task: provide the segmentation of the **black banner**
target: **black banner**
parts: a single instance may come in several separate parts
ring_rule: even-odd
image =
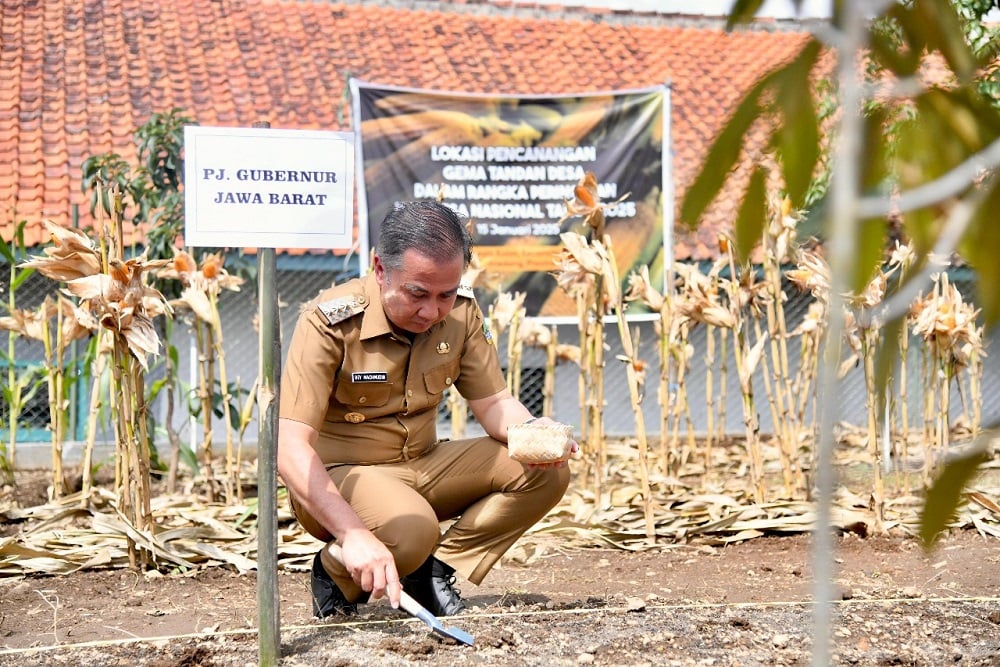
[[[558,288],[551,274],[560,245],[559,233],[572,230],[584,233],[579,217],[560,222],[577,183],[589,171],[597,177],[600,200],[610,202],[625,198],[606,209],[607,227],[622,278],[642,265],[654,265],[651,275],[661,275],[664,258],[664,132],[666,108],[666,88],[556,97],[471,95],[374,86],[352,80],[356,126],[360,128],[359,165],[359,201],[363,258],[377,239],[379,224],[397,200],[439,199],[471,220],[476,253],[487,274],[499,275],[500,281],[476,286],[484,298],[497,289],[525,292],[529,316],[576,317],[575,305]]]

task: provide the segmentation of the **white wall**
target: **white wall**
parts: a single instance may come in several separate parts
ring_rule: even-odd
[[[728,15],[735,0],[555,0],[554,4],[583,7],[595,7],[619,10],[673,14],[716,16]],[[783,19],[804,18],[830,18],[832,4],[830,0],[802,0],[800,11],[797,15],[793,0],[766,0],[758,16]],[[515,4],[519,2],[536,2],[536,0],[514,0]]]

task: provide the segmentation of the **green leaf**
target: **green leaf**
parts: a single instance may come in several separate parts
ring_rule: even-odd
[[[988,108],[977,92],[968,88],[958,88],[950,90],[933,89],[920,98],[920,113],[934,117],[934,121],[941,125],[942,130],[953,135],[957,144],[955,162],[962,161],[973,153],[980,151],[995,138],[999,130],[997,110]]]
[[[890,28],[879,29],[877,25],[872,35],[871,48],[873,60],[899,77],[907,77],[916,73],[921,61],[922,49],[914,47],[902,48]],[[890,25],[894,24],[899,25],[901,13],[908,11],[902,4],[895,4],[885,16]]]
[[[886,396],[894,370],[900,357],[900,337],[904,319],[900,317],[885,324],[877,338],[875,354],[875,385],[877,400],[877,405],[885,406]]]
[[[938,0],[915,0],[912,5],[912,9],[917,19],[915,23],[924,33],[926,43],[929,48],[939,51],[962,83],[967,83],[975,77],[979,68],[979,64],[970,49],[960,20],[951,3]]]
[[[968,151],[955,138],[946,119],[939,115],[948,106],[943,99],[932,101],[930,96],[939,96],[935,91],[929,91],[914,99],[916,114],[912,119],[899,125],[898,137],[895,143],[897,163],[895,170],[899,175],[901,188],[907,190],[939,177],[959,163],[968,155]]]
[[[728,175],[740,157],[746,135],[757,120],[773,111],[771,103],[766,106],[761,102],[766,93],[767,99],[777,98],[784,107],[788,134],[777,139],[783,145],[796,173],[791,175],[791,189],[804,192],[797,201],[802,202],[805,191],[812,179],[819,152],[818,123],[806,72],[810,72],[820,51],[819,43],[810,39],[793,61],[771,71],[748,92],[713,143],[698,175],[683,197],[680,219],[693,229],[701,216],[723,186]],[[805,111],[805,118],[801,117],[800,111]],[[795,100],[785,100],[789,95]]]
[[[748,261],[751,253],[756,244],[761,241],[766,219],[766,173],[761,167],[756,167],[752,174],[746,194],[740,208],[734,231],[735,235],[736,257],[741,262]]]
[[[947,462],[939,475],[932,483],[926,494],[924,509],[921,515],[919,534],[924,550],[931,550],[937,539],[955,517],[961,500],[962,492],[979,471],[979,467],[989,459],[984,446],[989,440],[997,435],[994,431],[982,433],[975,441],[973,449]]]
[[[933,249],[937,236],[940,230],[940,219],[934,209],[925,208],[907,212],[903,215],[903,223],[905,231],[918,258],[921,258],[918,263],[923,264],[927,254]]]
[[[16,263],[14,255],[9,243],[3,242],[0,245],[0,254],[2,254],[4,259],[7,263],[12,265]]]
[[[0,243],[0,253],[2,253],[6,262],[12,265],[17,264],[19,256],[23,256],[26,252],[24,238],[24,231],[27,224],[27,220],[22,220],[15,225],[11,238],[10,243]]]
[[[1000,209],[1000,182],[996,177],[983,186],[990,188],[983,202],[976,211],[960,246],[961,254],[968,260],[975,270],[978,278],[975,282],[976,302],[981,309],[981,314],[988,329],[1000,320],[1000,289],[996,289],[1000,282],[1000,264],[997,260],[1000,255],[1000,234],[996,233],[995,213]]]
[[[167,385],[169,379],[165,378],[161,378],[150,385],[147,396],[147,402],[151,402],[156,399],[163,387]]]
[[[185,464],[193,471],[198,471],[200,467],[196,452],[190,448],[181,446],[179,450],[180,456],[180,460]]]
[[[886,220],[879,218],[859,221],[858,234],[851,288],[852,292],[858,294],[866,287],[875,274],[881,264],[888,233]]]
[[[726,25],[726,30],[729,31],[738,24],[751,22],[764,3],[764,0],[735,0],[729,13]]]
[[[26,268],[18,271],[16,277],[11,281],[10,289],[12,292],[16,291],[21,285],[37,271],[33,268]]]
[[[889,175],[889,167],[888,162],[889,152],[887,144],[888,136],[887,130],[888,126],[887,111],[885,107],[879,107],[869,112],[864,119],[863,155],[859,165],[861,169],[861,186],[863,192],[869,192],[878,188],[885,183]]]
[[[776,94],[783,121],[775,135],[773,143],[781,157],[782,168],[785,185],[794,208],[803,208],[806,194],[813,180],[821,151],[819,121],[812,94],[810,76],[820,52],[820,44],[811,39],[796,59],[781,71],[777,80],[778,89]]]
[[[770,78],[765,78],[754,87],[741,102],[734,113],[712,145],[697,177],[685,194],[681,209],[681,218],[691,229],[695,228],[701,215],[722,188],[727,176],[739,158],[742,149],[744,137],[752,125],[763,112],[759,102],[763,90],[770,85]]]

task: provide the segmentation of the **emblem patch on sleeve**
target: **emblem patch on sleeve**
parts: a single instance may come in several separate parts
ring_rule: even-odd
[[[484,320],[483,326],[483,330],[484,336],[489,343],[492,344],[494,343],[493,339],[493,335],[491,330],[486,322]]]
[[[351,295],[320,303],[316,306],[330,325],[335,325],[364,311],[367,300],[364,295]]]

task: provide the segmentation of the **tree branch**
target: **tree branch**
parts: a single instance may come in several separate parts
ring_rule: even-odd
[[[926,207],[957,195],[974,183],[975,179],[985,171],[1000,166],[1000,138],[981,151],[973,155],[940,177],[894,197],[862,197],[858,203],[858,215],[863,218],[874,218],[888,215],[894,212],[906,212]]]

